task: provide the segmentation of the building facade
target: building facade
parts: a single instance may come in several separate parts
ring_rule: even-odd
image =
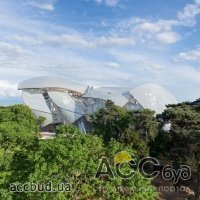
[[[45,76],[22,81],[17,88],[22,91],[23,102],[30,107],[36,117],[42,116],[46,119],[43,125],[45,127],[50,125],[65,124],[75,124],[85,133],[89,128],[88,117],[99,109],[104,107],[106,101],[110,100],[114,102],[114,104],[125,108],[129,110],[136,110],[146,108],[153,110],[158,114],[163,112],[167,104],[177,103],[176,99],[169,91],[157,84],[146,84],[135,88],[115,87],[99,87],[95,88],[73,81],[66,80],[62,78]]]

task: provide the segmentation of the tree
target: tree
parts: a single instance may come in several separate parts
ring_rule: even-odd
[[[129,111],[124,108],[114,105],[114,103],[110,101],[105,102],[105,107],[99,110],[93,115],[91,117],[91,121],[93,128],[93,134],[97,134],[99,136],[103,138],[106,143],[114,139],[118,141],[127,145],[131,146],[136,149],[140,157],[147,156],[149,151],[148,144],[151,140],[153,140],[157,133],[158,129],[158,124],[154,115],[155,112],[147,109],[143,109],[138,111]]]
[[[73,125],[64,125],[60,126],[57,126],[56,129],[56,135],[60,135],[63,134],[61,135],[65,134],[65,135],[69,134],[73,135],[74,134],[82,134],[81,130],[77,127]]]
[[[128,180],[124,180],[116,176],[115,179],[95,179],[94,176],[98,168],[99,160],[105,155],[110,161],[112,169],[114,170],[113,164],[114,156],[118,151],[125,150],[131,153],[131,155],[136,153],[133,149],[125,146],[114,140],[111,141],[105,146],[102,140],[97,136],[86,134],[81,134],[77,132],[75,127],[72,132],[72,125],[68,128],[72,133],[66,133],[58,134],[56,138],[52,140],[40,140],[38,151],[34,152],[34,154],[29,155],[29,158],[35,162],[34,169],[29,175],[28,180],[31,182],[48,183],[49,181],[53,181],[54,185],[64,182],[69,182],[72,186],[70,192],[58,193],[30,193],[26,194],[27,199],[101,199],[144,199],[148,196],[149,199],[155,199],[156,193],[149,181],[145,179],[137,172],[133,179]],[[145,188],[150,186],[150,188],[147,192],[145,189],[140,191],[139,188]],[[138,191],[135,191],[134,188],[138,188]],[[66,131],[66,124],[65,129]]]
[[[147,109],[142,109],[134,112],[136,116],[135,130],[140,134],[140,136],[144,138],[147,144],[155,138],[158,132],[158,123],[155,116],[155,111],[154,111]]]
[[[172,159],[175,167],[180,165],[178,164],[185,164],[189,165],[193,173],[192,181],[191,184],[194,190],[195,194],[195,198],[198,199],[200,195],[200,159],[199,161],[200,155],[200,106],[200,99],[191,103],[189,102],[181,103],[174,105],[168,105],[166,110],[158,117],[162,124],[162,127],[167,124],[171,123],[171,127],[169,132],[171,139],[171,148],[169,152],[170,159]],[[163,137],[167,137],[164,134]]]
[[[3,135],[8,139],[13,137],[14,138],[20,141],[21,137],[35,137],[38,135],[39,129],[39,125],[37,122],[36,118],[32,115],[32,111],[31,110],[28,106],[22,105],[15,105],[13,106],[5,107],[1,107],[0,110],[0,133],[3,137]]]
[[[62,134],[58,134],[54,139],[44,140],[40,140],[24,145],[22,142],[17,144],[13,137],[7,142],[2,138],[0,136],[0,141],[2,145],[0,149],[0,199],[20,200],[27,199],[31,200],[48,199],[78,199],[123,199],[134,199],[155,199],[156,195],[155,189],[151,186],[150,181],[145,179],[138,173],[135,174],[134,178],[128,180],[124,180],[117,176],[115,179],[95,179],[94,177],[98,167],[99,161],[104,155],[108,158],[111,164],[112,170],[114,170],[113,163],[115,154],[119,151],[125,150],[136,158],[137,158],[135,150],[114,140],[111,141],[105,146],[102,139],[97,136],[88,134],[82,134],[78,132],[76,127],[64,125],[56,130]],[[22,183],[35,183],[40,185],[49,183],[52,182],[54,188],[58,188],[55,185],[63,183],[71,183],[71,192],[15,192],[13,193],[8,190],[11,183],[15,184]],[[127,165],[125,169],[130,170]],[[21,139],[24,140],[25,136]]]
[[[116,139],[117,141],[121,141],[123,140],[125,136],[124,137],[125,130],[131,126],[132,125],[134,125],[135,119],[135,117],[132,112],[128,111],[125,109],[115,105],[112,101],[108,100],[107,102],[106,100],[105,107],[103,108],[98,110],[95,114],[91,116],[91,122],[94,129],[93,132],[99,136],[103,137],[104,141],[108,142],[112,139]]]
[[[13,199],[13,193],[9,191],[9,185],[14,181],[25,181],[25,178],[31,169],[32,169],[33,163],[29,162],[27,158],[30,152],[37,149],[38,139],[37,137],[39,128],[36,120],[32,114],[31,110],[27,106],[21,105],[15,105],[8,107],[0,107],[0,199]]]
[[[110,141],[104,142],[101,137],[93,134],[82,134],[79,129],[71,125],[65,125],[57,127],[55,139],[40,140],[37,136],[39,127],[41,121],[34,118],[29,108],[25,106],[19,105],[0,109],[0,178],[0,199],[17,200],[34,199],[78,199],[112,199],[128,199],[132,200],[143,199],[155,199],[157,194],[151,184],[151,180],[144,179],[137,170],[133,178],[127,179],[123,179],[115,174],[115,179],[101,177],[95,178],[99,163],[99,160],[103,157],[107,157],[111,165],[111,169],[115,172],[115,168],[114,158],[117,152],[125,150],[131,154],[137,162],[138,156],[138,152],[132,147],[131,137],[139,139],[131,130],[132,123],[135,119],[134,115],[126,110],[115,106],[110,101],[109,108],[112,112],[112,116],[108,115],[105,124],[113,123],[108,129],[105,125],[105,131],[114,130],[110,136]],[[53,188],[58,189],[57,185],[63,183],[71,184],[70,192],[11,192],[9,189],[11,185],[16,184],[34,183],[40,187],[52,182]],[[134,169],[130,168],[130,163],[125,163],[122,168],[124,172],[128,172]],[[126,138],[127,144],[124,142],[119,142],[121,140],[125,141]],[[113,137],[117,138],[119,141],[116,141]]]
[[[41,129],[42,124],[45,122],[46,118],[42,116],[39,116],[37,119],[37,123]]]

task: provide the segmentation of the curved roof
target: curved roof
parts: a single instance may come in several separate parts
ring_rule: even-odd
[[[134,97],[141,105],[143,108],[147,108],[153,110],[155,110],[157,114],[162,113],[166,107],[167,104],[172,104],[177,103],[177,101],[175,97],[167,90],[161,86],[160,85],[149,83],[151,84],[146,84],[138,87],[129,91]]]
[[[129,90],[127,88],[109,87],[100,87],[95,89],[89,90],[85,95],[84,93],[83,97],[90,98],[101,99],[107,101],[105,100],[110,100],[114,102],[115,104],[123,107],[129,100],[125,97],[126,96],[121,95]]]
[[[146,84],[133,89],[122,87],[101,87],[93,89],[86,85],[56,77],[46,76],[26,80],[20,83],[18,87],[19,90],[23,90],[23,98],[25,103],[30,106],[33,110],[37,110],[46,113],[50,114],[51,112],[48,107],[42,94],[44,91],[48,91],[49,96],[59,109],[64,118],[71,123],[75,121],[85,114],[91,105],[84,104],[83,100],[92,98],[94,99],[109,100],[113,101],[117,105],[123,107],[125,106],[130,109],[135,108],[136,103],[138,103],[139,107],[147,108],[153,110],[158,114],[163,112],[167,104],[176,104],[177,102],[176,98],[167,90],[161,86],[156,84]],[[99,100],[94,106],[94,110],[102,106]],[[79,95],[71,95],[71,93],[75,93]],[[130,101],[134,99],[134,102]],[[83,98],[78,98],[81,96]]]
[[[73,81],[67,80],[62,78],[47,76],[43,76],[35,78],[34,78],[23,81],[19,83],[18,88],[19,90],[30,89],[39,89],[50,88],[54,88],[63,89],[84,94],[87,89],[90,86]]]

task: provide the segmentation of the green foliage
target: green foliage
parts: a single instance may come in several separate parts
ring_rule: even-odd
[[[137,171],[133,178],[125,180],[117,176],[113,179],[103,179],[105,178],[95,179],[94,177],[97,171],[100,159],[105,156],[109,159],[113,172],[114,170],[114,155],[120,151],[125,150],[131,154],[136,160],[142,155],[147,154],[148,149],[144,140],[140,139],[143,137],[142,130],[139,125],[136,132],[136,115],[122,108],[116,106],[111,102],[107,102],[106,108],[99,111],[93,119],[94,125],[96,122],[96,133],[103,136],[102,138],[92,134],[82,134],[79,129],[71,125],[58,126],[56,130],[56,138],[47,140],[39,140],[37,136],[39,129],[45,118],[35,119],[32,115],[31,111],[28,107],[21,105],[0,108],[0,199],[20,200],[27,199],[39,199],[95,199],[128,199],[132,200],[145,199],[155,199],[157,194],[151,186],[150,180],[145,180]],[[51,181],[54,187],[58,184],[69,182],[71,185],[71,192],[18,192],[12,193],[9,189],[11,183],[26,183],[47,184]],[[131,167],[125,164],[122,170],[129,172]],[[148,125],[147,120],[143,123]],[[142,121],[138,120],[138,123]]]
[[[134,149],[136,150],[137,154],[140,158],[142,158],[149,155],[149,148],[146,142],[146,139],[143,137],[137,132],[131,128],[127,129],[126,128],[125,135],[125,139],[123,143],[126,145],[130,146]]]
[[[97,136],[86,134],[81,134],[76,127],[64,125],[57,128],[58,134],[54,139],[44,140],[36,140],[26,145],[20,143],[19,145],[14,139],[6,143],[3,137],[1,149],[0,150],[0,199],[20,200],[27,199],[31,200],[50,199],[59,199],[57,200],[74,199],[131,199],[135,200],[142,199],[155,199],[157,194],[153,188],[146,190],[146,188],[151,187],[150,181],[143,178],[140,174],[136,173],[133,179],[128,180],[124,180],[117,176],[113,179],[95,179],[94,177],[98,167],[99,161],[103,156],[107,156],[110,161],[113,170],[114,170],[113,165],[114,156],[118,151],[125,150],[136,158],[137,154],[135,150],[114,140],[111,141],[105,146],[102,140]],[[9,187],[10,183],[28,183],[26,182],[42,184],[51,182],[55,188],[57,184],[69,182],[71,185],[71,192],[27,192],[13,193],[9,191]],[[137,190],[143,187],[143,190]]]
[[[195,154],[193,151],[190,152],[190,155],[184,153],[181,151],[188,151],[189,149],[193,150],[191,148],[191,146],[195,147],[199,147],[200,137],[199,130],[200,132],[200,113],[198,109],[192,106],[187,103],[182,103],[184,104],[173,105],[171,108],[170,106],[165,110],[161,116],[163,123],[163,124],[170,123],[171,123],[171,126],[169,134],[171,135],[173,143],[171,148],[175,148],[180,149],[180,159],[187,159]]]
[[[156,112],[146,109],[144,109],[139,111],[131,112],[125,109],[115,105],[110,101],[106,101],[105,108],[99,109],[95,114],[91,116],[91,121],[93,128],[93,133],[98,135],[102,137],[107,144],[110,140],[114,139],[120,142],[133,147],[137,152],[140,157],[148,155],[149,148],[147,146],[150,141],[152,141],[157,134],[158,130],[158,124],[154,115]]]
[[[112,162],[116,153],[121,150],[126,150],[132,154],[135,154],[134,150],[124,146],[116,141],[111,141],[106,147],[99,137],[87,134],[78,134],[74,128],[75,132],[70,134],[63,134],[58,136],[53,140],[40,141],[39,147],[37,153],[36,151],[31,159],[36,162],[35,168],[29,176],[29,182],[46,182],[53,181],[55,185],[64,181],[69,181],[72,186],[70,193],[54,193],[56,194],[46,193],[27,194],[27,199],[50,199],[56,198],[58,194],[60,199],[132,199],[138,199],[139,196],[143,197],[149,195],[149,199],[154,199],[156,195],[154,190],[147,191],[142,191],[138,193],[135,193],[132,188],[142,187],[146,187],[150,186],[150,182],[143,178],[137,173],[133,179],[125,181],[118,177],[114,179],[95,179],[94,176],[98,167],[99,159],[106,155]],[[119,186],[129,188],[131,194],[123,192],[119,190]]]
[[[175,166],[179,166],[179,164],[186,164],[190,166],[192,170],[195,174],[193,182],[193,188],[197,198],[200,194],[200,187],[195,183],[200,183],[200,125],[200,103],[199,105],[200,99],[194,102],[190,102],[180,103],[176,105],[169,105],[167,109],[159,116],[159,120],[161,121],[163,125],[170,123],[171,127],[169,133],[171,148],[166,150],[173,161]],[[163,141],[159,140],[161,144],[164,145],[166,140],[164,139]],[[162,136],[166,138],[166,134]]]
[[[73,125],[64,125],[60,126],[57,126],[56,129],[56,133],[57,135],[66,134],[64,135],[69,134],[82,134],[80,130],[80,129]]]
[[[197,197],[200,193],[198,184],[200,179],[200,99],[194,102],[187,102],[175,105],[169,105],[163,113],[155,118],[155,113],[147,109],[131,112],[123,108],[116,106],[110,101],[106,102],[105,108],[101,109],[90,118],[93,126],[93,134],[82,134],[80,130],[72,125],[65,125],[56,127],[56,138],[47,140],[38,140],[39,127],[46,120],[42,117],[35,119],[27,106],[19,105],[8,107],[0,107],[0,199],[12,200],[35,199],[112,199],[131,199],[135,200],[144,199],[155,199],[157,194],[152,187],[150,181],[143,178],[137,171],[134,178],[126,180],[115,175],[114,179],[105,178],[95,179],[94,176],[98,167],[99,159],[105,156],[109,159],[113,172],[114,170],[114,155],[120,151],[124,150],[130,153],[136,161],[140,157],[148,156],[149,148],[152,156],[156,156],[163,157],[169,161],[173,161],[174,167],[179,166],[179,164],[186,164],[190,166],[194,175],[192,187]],[[71,192],[59,192],[13,193],[9,191],[10,183],[25,183],[30,182],[41,184],[52,182],[54,186],[63,182],[69,182],[71,185]],[[163,129],[169,122],[172,126],[168,132]],[[127,172],[131,169],[128,164],[123,166],[123,171]]]
[[[5,107],[1,107],[0,110],[0,134],[1,136],[5,136],[7,139],[12,138],[19,139],[23,137],[36,137],[39,131],[39,127],[37,121],[32,114],[32,113],[29,107],[22,105],[13,105],[15,106]]]
[[[37,119],[37,124],[40,126],[43,124],[46,119],[45,117],[41,116],[40,115]]]
[[[172,139],[171,135],[167,133],[162,130],[160,130],[160,131],[156,137],[155,138],[153,142],[152,140],[149,144],[150,150],[150,155],[154,157],[159,157],[159,156],[163,158],[169,159],[170,155],[170,150],[172,146],[173,142],[172,144]]]
[[[115,106],[113,102],[109,100],[105,103],[105,108],[99,109],[95,114],[91,116],[91,122],[94,128],[94,132],[98,135],[102,137],[103,137],[104,141],[108,142],[112,139],[115,139],[119,141],[124,139],[124,134],[125,130],[131,126],[135,121],[135,117],[132,112],[130,112],[118,106]]]
[[[156,136],[158,132],[158,123],[155,117],[155,111],[154,111],[147,109],[143,109],[135,112],[136,118],[135,129],[140,135],[141,136],[145,139],[147,143],[153,140]]]
[[[32,169],[32,163],[27,162],[27,157],[31,151],[37,147],[38,140],[37,137],[39,129],[37,121],[32,114],[31,110],[27,106],[21,105],[13,105],[15,106],[4,107],[0,107],[0,199],[13,199],[13,194],[9,191],[9,187],[10,183],[17,180],[18,181],[22,180],[25,181],[26,179],[24,178],[28,172],[28,171]]]

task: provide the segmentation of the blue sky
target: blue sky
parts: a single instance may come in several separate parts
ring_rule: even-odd
[[[200,97],[200,0],[140,0],[30,0],[0,0],[0,104],[8,104],[21,102],[20,92],[17,89],[17,84],[21,81],[33,77],[45,75],[54,75],[96,86],[102,85],[135,87],[145,83],[158,83],[165,87],[174,94],[179,101],[194,100]]]

